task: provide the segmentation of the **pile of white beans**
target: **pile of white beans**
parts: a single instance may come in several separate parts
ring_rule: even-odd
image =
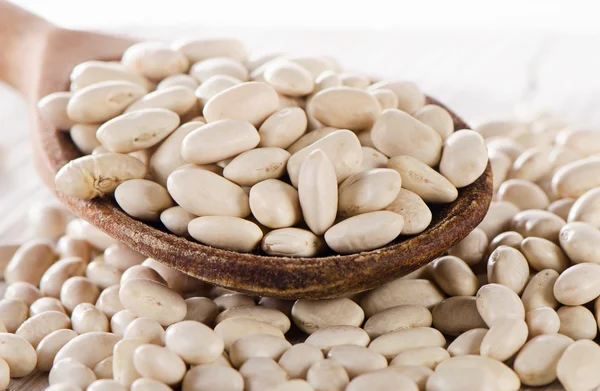
[[[471,130],[455,129],[450,113],[438,105],[426,105],[426,97],[414,83],[403,81],[375,81],[363,74],[343,71],[331,58],[278,55],[247,56],[244,46],[234,39],[186,39],[169,45],[147,41],[127,48],[120,62],[89,61],[76,66],[71,73],[71,91],[52,93],[38,102],[39,114],[56,128],[67,131],[84,156],[68,163],[56,174],[56,190],[77,198],[90,199],[112,193],[119,206],[132,217],[149,223],[161,222],[167,230],[214,247],[241,252],[253,252],[261,248],[263,253],[279,256],[314,257],[329,251],[346,254],[376,249],[390,243],[400,235],[416,235],[428,227],[433,217],[427,203],[450,203],[458,197],[458,189],[473,183],[485,170],[488,159],[483,137]]]

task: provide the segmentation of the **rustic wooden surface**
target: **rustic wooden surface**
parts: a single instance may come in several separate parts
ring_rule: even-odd
[[[420,30],[319,31],[281,30],[276,33],[266,28],[241,29],[231,26],[205,28],[191,27],[119,28],[120,32],[137,34],[158,39],[194,34],[203,35],[237,36],[247,42],[250,51],[267,52],[287,52],[305,54],[330,54],[337,58],[349,69],[360,69],[381,77],[409,79],[418,82],[427,93],[439,98],[471,124],[488,119],[504,118],[542,108],[558,114],[567,120],[589,126],[600,126],[600,111],[595,109],[600,100],[600,79],[596,77],[596,71],[600,66],[600,55],[588,49],[598,43],[600,36],[591,34],[566,35],[548,34],[531,31],[512,32],[508,31]],[[28,139],[30,126],[29,107],[20,95],[0,83],[0,243],[11,243],[23,241],[29,236],[26,226],[27,211],[36,203],[48,201],[50,194],[41,184],[34,171]],[[34,373],[26,378],[13,380],[7,390],[42,391],[47,385],[46,374]],[[556,384],[541,389],[551,391],[563,390]]]

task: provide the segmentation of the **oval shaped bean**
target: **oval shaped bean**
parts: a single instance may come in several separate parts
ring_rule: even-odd
[[[71,277],[65,281],[60,290],[60,301],[68,312],[72,312],[77,305],[83,303],[95,303],[99,297],[100,291],[98,287],[87,278],[78,276]]]
[[[86,277],[95,284],[102,289],[105,289],[111,286],[119,283],[122,275],[121,271],[112,265],[106,263],[100,260],[97,260],[92,262],[87,266],[86,271]]]
[[[415,83],[408,81],[380,81],[369,86],[368,90],[372,91],[382,89],[388,89],[395,93],[398,100],[397,108],[408,113],[413,113],[425,106],[426,101],[425,96],[423,93]]]
[[[277,361],[285,351],[291,347],[291,344],[287,341],[277,336],[266,334],[249,334],[238,339],[231,345],[230,349],[229,356],[234,367],[239,368],[249,359],[255,357],[266,357]]]
[[[126,327],[134,320],[138,317],[129,310],[121,310],[114,315],[111,319],[110,323],[111,327],[111,332],[118,336],[122,338],[124,334]]]
[[[52,332],[44,337],[38,344],[36,349],[37,359],[36,369],[48,372],[52,367],[56,355],[61,348],[71,340],[79,335],[74,331],[70,329],[60,329]]]
[[[0,321],[5,327],[8,333],[14,333],[21,325],[24,322],[28,319],[29,309],[26,303],[20,300],[6,298],[1,300],[0,301]]]
[[[93,371],[89,368],[73,359],[63,359],[55,364],[50,371],[49,376],[49,383],[52,384],[66,383],[74,385],[83,389],[87,389],[89,385],[96,381],[96,377]]]
[[[172,75],[186,72],[189,66],[189,62],[186,56],[182,52],[170,48],[166,45],[160,42],[140,42],[129,47],[123,54],[121,61],[124,66],[128,68],[139,72],[151,80],[160,80]]]
[[[93,84],[105,81],[118,80],[131,82],[139,85],[147,90],[151,89],[151,83],[144,76],[137,72],[128,69],[121,64],[116,62],[94,61],[86,61],[75,66],[71,72],[70,77],[72,91],[76,91]]]
[[[384,210],[391,211],[399,214],[404,218],[404,223],[401,234],[412,235],[423,232],[429,225],[432,219],[432,215],[431,211],[420,196],[409,190],[400,188],[398,195]]]
[[[557,311],[560,321],[560,327],[558,332],[571,338],[574,340],[585,339],[593,340],[596,336],[598,331],[598,327],[596,321],[592,312],[585,307],[581,306],[562,306]]]
[[[124,112],[127,113],[140,110],[151,109],[165,109],[175,113],[180,116],[183,116],[196,106],[197,102],[197,98],[194,94],[195,87],[191,89],[192,88],[181,86],[170,86],[172,87],[163,88],[150,93],[130,105]]]
[[[258,148],[244,152],[235,157],[223,170],[223,176],[228,179],[242,186],[252,186],[260,182],[265,180],[278,178],[285,174],[286,164],[291,154],[283,149],[274,147],[266,147],[264,148]]]
[[[320,140],[330,134],[341,129],[331,127],[321,127],[323,128],[313,129],[305,134],[296,141],[289,147],[287,149],[292,155],[304,148],[311,145],[316,142]],[[361,134],[365,132],[361,132]]]
[[[167,330],[165,336],[165,341],[167,348],[176,353],[188,363],[193,365],[208,364],[213,362],[223,354],[224,342],[216,332],[203,324],[195,321],[188,320],[180,322],[170,326]]]
[[[394,331],[380,336],[376,338],[369,344],[369,348],[384,355],[386,358],[390,359],[407,350],[421,347],[436,346],[445,346],[446,342],[445,338],[438,330],[427,327],[418,327]]]
[[[424,106],[413,114],[415,118],[433,129],[445,140],[454,132],[454,122],[449,112],[440,106],[432,104]]]
[[[406,350],[398,355],[390,362],[390,366],[419,366],[431,369],[434,369],[442,361],[450,357],[449,353],[444,348],[435,346],[433,347],[423,347]]]
[[[96,306],[109,320],[118,312],[124,310],[124,308],[119,298],[119,291],[120,287],[118,284],[107,288],[101,292],[100,296],[96,302]]]
[[[182,207],[178,206],[174,206],[164,210],[160,214],[160,220],[167,229],[178,236],[182,236],[189,237],[188,228],[189,223],[198,216],[196,216],[186,211]]]
[[[142,317],[133,320],[125,329],[124,332],[123,339],[135,339],[147,344],[153,344],[161,346],[165,346],[165,332],[163,328],[156,320],[146,317]]]
[[[401,178],[398,172],[395,170],[384,168],[363,171],[352,175],[342,182],[339,187],[338,212],[342,217],[349,217],[368,212],[378,211],[384,208],[397,198],[401,185]]]
[[[187,308],[187,312],[186,316],[183,320],[191,320],[203,323],[211,327],[216,317],[219,312],[217,305],[211,300],[207,298],[203,297],[193,297],[185,300]]]
[[[372,250],[383,246],[391,242],[401,233],[403,225],[403,220],[402,216],[393,212],[385,211],[378,211],[361,214],[351,217],[336,224],[327,230],[324,237],[327,245],[335,251],[342,254],[353,253]]]
[[[311,334],[317,330],[333,326],[343,325],[360,326],[364,320],[364,313],[360,306],[351,300],[346,298],[336,298],[338,299],[321,300],[317,301],[305,300],[297,300],[292,309],[292,319],[298,328],[308,334]]]
[[[550,269],[546,269],[534,275],[528,283],[522,294],[521,298],[526,311],[545,306],[555,309],[559,306],[559,302],[556,299],[553,293],[553,288],[559,275],[556,271]]]
[[[380,371],[378,372],[364,374],[355,378],[348,384],[347,391],[366,391],[374,389],[382,391],[392,391],[400,389],[410,391],[418,391],[418,388],[414,382],[409,378],[401,374],[389,371]]]
[[[240,374],[243,376],[245,385],[245,390],[250,391],[258,391],[271,388],[285,382],[288,377],[284,370],[275,363],[272,359],[264,357],[253,357],[246,362],[239,370]]]
[[[353,345],[340,345],[332,348],[329,352],[327,356],[328,359],[336,362],[343,366],[350,378],[353,378],[362,374],[379,370],[387,367],[387,361],[384,356],[370,349],[361,346]]]
[[[299,199],[297,190],[292,186],[279,180],[273,179],[268,179],[253,186],[250,191],[249,198],[250,208],[254,217],[262,224],[270,228],[280,228],[289,227],[298,223],[302,218]]]
[[[226,57],[235,59],[239,61],[244,61],[247,55],[246,50],[243,44],[240,40],[233,38],[184,38],[174,42],[172,47],[186,55],[192,63],[208,58],[215,57]]]
[[[201,60],[193,64],[190,70],[190,75],[197,79],[202,84],[204,83],[212,77],[218,75],[222,75],[229,76],[241,81],[248,81],[248,71],[240,61],[231,58],[223,57],[215,57]]]
[[[534,209],[546,209],[550,203],[548,197],[540,187],[534,183],[521,179],[510,179],[500,184],[497,195],[497,199],[500,201],[510,202],[516,206],[521,210]]]
[[[114,376],[113,371],[113,356],[110,356],[105,359],[99,362],[94,368],[94,373],[98,379],[113,379]]]
[[[310,367],[307,372],[306,379],[315,390],[332,391],[341,391],[345,390],[347,385],[349,382],[349,377],[343,366],[332,360],[319,360]]]
[[[390,332],[402,329],[417,327],[430,327],[432,323],[432,315],[428,309],[417,305],[412,305],[406,304],[386,309],[375,314],[367,320],[363,328],[369,335],[373,339]]]
[[[460,258],[453,256],[444,256],[433,261],[433,278],[437,285],[449,296],[473,296],[477,292],[478,286],[477,278],[466,263]]]
[[[578,221],[587,223],[597,228],[600,228],[600,206],[600,187],[588,191],[579,197],[573,204],[568,214],[568,222],[573,222]]]
[[[215,319],[215,323],[218,324],[227,319],[240,317],[254,320],[270,324],[280,329],[285,334],[290,328],[290,319],[280,311],[273,308],[267,308],[251,305],[253,306],[241,306],[228,309],[220,313]]]
[[[60,260],[67,258],[78,257],[82,259],[85,263],[89,262],[91,258],[91,245],[86,241],[82,239],[78,239],[67,236],[62,236],[58,241],[56,245],[56,251],[58,254]]]
[[[191,76],[187,74],[181,73],[183,74],[177,74],[169,76],[164,79],[158,83],[155,90],[163,90],[171,87],[178,86],[185,87],[193,91],[197,88],[199,84],[197,80]]]
[[[6,333],[0,333],[0,358],[4,360],[8,365],[11,377],[16,378],[24,377],[28,375],[35,369],[37,361],[36,351],[26,339],[18,335]]]
[[[377,89],[370,92],[377,100],[382,110],[385,110],[391,108],[398,108],[398,99],[392,90],[381,88],[382,89]],[[422,119],[417,118],[420,120]]]
[[[76,124],[71,127],[70,134],[71,138],[79,150],[84,154],[91,154],[95,148],[100,147],[101,145],[96,136],[97,131],[100,125],[96,124]]]
[[[293,379],[295,378],[306,379],[309,369],[317,362],[324,360],[323,353],[317,347],[304,343],[299,343],[287,349],[279,359],[278,364],[288,373],[289,377]]]
[[[261,229],[255,224],[250,221],[236,217],[228,216],[205,216],[196,218],[189,223],[188,228],[190,235],[195,239],[204,244],[223,249],[240,252],[252,252],[261,241],[263,234]]]
[[[552,166],[548,164],[552,150],[552,148],[547,146],[541,146],[525,150],[514,162],[509,174],[509,178],[522,179],[532,182],[537,182],[551,172]]]
[[[205,216],[218,215],[222,216],[247,217],[250,213],[249,202],[248,195],[237,185],[218,175],[206,170],[195,167],[187,167],[175,171],[169,177],[167,181],[167,187],[170,194],[177,204],[181,206],[190,213],[200,216]]]
[[[292,155],[288,161],[287,169],[292,184],[296,187],[298,186],[301,169],[307,159],[315,150],[320,149],[327,156],[335,171],[337,182],[340,183],[351,175],[359,170],[362,162],[362,151],[360,143],[356,135],[352,132],[348,130],[337,130],[302,149]]]
[[[36,348],[42,339],[51,333],[57,330],[71,328],[71,321],[67,315],[61,312],[55,311],[47,311],[30,318],[26,321],[16,330],[15,335],[22,337],[29,342],[34,349]]]
[[[17,281],[6,288],[4,295],[5,298],[12,299],[20,300],[24,302],[30,306],[35,301],[41,297],[41,293],[39,289],[34,285],[30,283],[21,281]]]
[[[447,350],[451,356],[478,355],[480,354],[480,350],[481,344],[488,330],[485,328],[476,328],[467,331],[458,336],[448,347]]]
[[[555,195],[559,198],[578,198],[593,188],[600,187],[600,179],[593,174],[600,168],[600,157],[589,157],[591,158],[580,159],[565,165],[556,171],[552,178],[552,189]]]
[[[485,327],[485,323],[482,318],[477,309],[476,300],[474,296],[455,296],[444,300],[439,303],[433,308],[432,315],[433,323],[434,327],[446,334],[451,335],[458,335],[471,329]]]
[[[410,156],[422,162],[428,166],[433,166],[440,162],[442,151],[442,139],[438,133],[433,129],[402,111],[395,109],[386,109],[376,121],[371,131],[371,139],[379,151],[390,157],[401,155],[405,155]]]
[[[520,386],[520,381],[518,376],[508,366],[503,363],[485,356],[469,355],[463,356],[453,357],[440,363],[436,369],[436,373],[441,372],[449,372],[453,371],[485,369],[490,370],[494,378],[495,389],[499,391],[511,391],[518,390]]]
[[[385,155],[373,148],[364,146],[361,148],[363,153],[363,158],[361,166],[362,171],[379,168],[387,168],[388,159]]]
[[[523,304],[516,293],[504,285],[492,283],[481,287],[477,293],[476,298],[477,309],[482,318],[489,327],[493,326],[498,320],[511,318],[518,319],[524,319],[525,313]]]
[[[228,351],[233,343],[241,337],[252,334],[268,334],[283,338],[283,334],[280,329],[270,324],[251,319],[238,317],[227,319],[221,322],[215,327],[214,331],[218,336],[222,338],[224,342],[225,350]]]
[[[558,333],[560,326],[560,319],[557,313],[550,307],[537,307],[527,312],[525,318],[529,331],[529,338],[544,334],[553,334]]]
[[[311,93],[314,88],[313,78],[310,72],[303,67],[293,62],[287,61],[275,61],[266,67],[263,75],[265,82],[272,86],[277,92],[289,96],[303,96]]]
[[[79,335],[67,342],[58,352],[55,357],[54,364],[66,358],[71,358],[82,363],[89,368],[94,368],[99,362],[112,355],[113,348],[120,339],[118,335],[105,332],[92,332]]]
[[[169,288],[177,292],[191,292],[200,290],[204,286],[203,282],[188,275],[176,269],[170,267],[151,258],[147,258],[142,263],[142,265],[149,267],[153,269],[160,274],[161,277],[166,281]]]
[[[182,386],[182,391],[193,391],[197,390],[214,391],[244,391],[244,380],[241,374],[232,368],[226,367],[219,365],[201,365],[191,368],[185,375]]]
[[[89,391],[128,391],[125,387],[116,381],[112,379],[101,379],[93,382],[87,389]]]
[[[183,360],[169,349],[154,345],[146,344],[138,347],[133,354],[133,361],[135,368],[142,377],[149,378],[160,381],[168,385],[173,385],[179,383],[183,378],[186,371],[186,367]]]
[[[81,303],[74,308],[71,317],[73,324],[73,330],[80,334],[91,332],[109,332],[109,321],[105,314],[92,304],[88,303]]]
[[[43,275],[40,282],[40,289],[43,295],[56,298],[60,297],[60,291],[65,281],[74,276],[84,276],[87,264],[80,257],[71,257],[62,259],[50,266]]]
[[[111,265],[123,272],[134,266],[139,265],[146,259],[145,256],[131,249],[124,244],[120,243],[116,243],[108,248],[104,253],[104,260],[106,263]]]
[[[58,299],[51,297],[42,297],[31,304],[29,312],[29,316],[32,317],[46,311],[56,311],[61,312],[66,314],[66,310]]]
[[[520,294],[523,290],[528,281],[529,275],[529,266],[526,259],[520,251],[508,246],[498,246],[491,254],[488,260],[487,269],[488,282],[501,284]]]
[[[366,316],[370,317],[379,312],[395,306],[406,304],[418,305],[431,309],[445,298],[444,294],[439,290],[435,284],[430,281],[422,279],[398,279],[374,289],[366,294],[361,301],[360,304],[364,311]]]
[[[322,90],[313,96],[308,105],[307,111],[311,111],[317,120],[325,125],[344,129],[359,130],[370,128],[375,122],[377,118],[381,114],[381,109],[375,97],[363,90],[350,87],[334,87]]]
[[[146,279],[150,280],[167,285],[167,283],[161,275],[153,269],[147,266],[141,265],[135,265],[128,269],[124,272],[121,278],[120,283],[122,286],[126,282],[133,279]]]
[[[135,380],[142,377],[136,368],[134,362],[134,356],[135,352],[138,347],[144,346],[144,342],[142,340],[134,339],[125,339],[118,342],[115,346],[113,352],[113,378],[126,387],[130,387]]]
[[[558,243],[559,233],[562,228],[566,223],[563,219],[547,211],[541,210],[527,210],[520,212],[514,216],[510,227],[515,231],[519,233],[524,237],[529,237],[533,236],[543,238]]]
[[[333,346],[352,344],[366,347],[370,341],[368,334],[361,328],[354,326],[349,326],[333,326],[315,331],[305,340],[305,343],[316,347],[327,353]]]
[[[498,235],[506,231],[510,230],[511,222],[514,216],[519,213],[519,209],[512,203],[501,201],[492,201],[486,215],[478,227],[484,231],[487,235],[489,240],[491,240]]]
[[[477,265],[483,258],[488,246],[488,238],[484,231],[478,228],[476,228],[468,234],[464,239],[448,250],[449,254],[457,257],[464,261],[468,265]]]
[[[270,255],[276,255],[290,257],[313,257],[320,253],[324,248],[324,244],[323,240],[312,232],[304,229],[296,228],[284,228],[271,231],[264,236],[262,242],[261,247],[264,252]]]
[[[274,113],[265,120],[259,129],[260,141],[258,147],[276,147],[285,149],[289,147],[294,143],[305,133],[307,125],[307,118],[305,112],[301,108],[295,107],[291,107],[282,109]]]
[[[36,106],[37,107],[37,111],[42,119],[55,127],[59,130],[68,131],[75,123],[67,116],[67,108],[69,100],[73,97],[73,92],[60,92],[55,92],[45,96],[39,100]]]
[[[504,361],[508,359],[520,350],[527,340],[528,332],[528,327],[524,320],[520,319],[511,319],[509,318],[500,320],[494,323],[484,337],[481,343],[480,350],[482,356],[486,356],[500,361]]]
[[[4,272],[4,279],[8,285],[18,281],[27,282],[37,286],[39,284],[43,274],[55,261],[57,257],[51,242],[44,240],[33,240],[25,243],[16,251],[8,263]]]
[[[557,365],[561,356],[567,347],[571,345],[574,341],[570,338],[560,334],[550,334],[546,335],[541,335],[533,338],[524,346],[516,357],[514,363],[514,369],[520,378],[522,383],[531,386],[540,386],[552,383],[557,378]]]
[[[559,380],[567,389],[579,390],[592,389],[600,383],[600,375],[595,369],[600,361],[600,349],[597,344],[591,341],[577,341],[571,344],[565,349],[556,366],[556,373]]]
[[[572,222],[565,225],[560,229],[559,238],[560,245],[572,263],[586,263],[584,262],[600,263],[600,230],[589,224],[581,222]]]
[[[445,140],[444,147],[439,165],[440,173],[450,181],[455,187],[460,188],[464,187],[472,183],[483,174],[487,165],[488,158],[484,140],[477,132],[465,129],[454,132]],[[429,165],[437,164],[436,162]]]
[[[600,275],[600,265],[593,263],[581,263],[570,267],[563,272],[557,279],[553,289],[555,298],[564,305],[581,305],[591,301],[600,296],[600,290],[596,282]]]
[[[277,110],[279,105],[279,98],[276,91],[272,87],[265,83],[259,82],[246,82],[229,88],[220,92],[212,97],[205,105],[203,110],[203,114],[208,123],[214,122],[223,119],[231,119],[244,120],[249,122],[256,127]]]
[[[570,262],[566,255],[561,248],[551,241],[542,238],[532,237],[528,237],[521,242],[520,248],[522,253],[526,257],[530,267],[538,271],[546,269],[552,269],[560,273],[564,271],[569,266]]]
[[[476,391],[493,390],[497,389],[493,373],[488,369],[484,367],[476,368],[458,368],[450,370],[441,371],[437,371],[430,376],[427,380],[426,386],[428,391]]]
[[[121,286],[119,293],[120,299],[124,307],[140,317],[149,317],[157,321],[163,326],[167,326],[180,321],[186,316],[186,305],[184,299],[177,293],[162,284],[150,280],[142,279],[133,279]]]
[[[73,197],[83,199],[90,199],[110,193],[114,192],[118,185],[127,180],[132,179],[142,179],[147,173],[146,165],[139,160],[131,156],[111,153],[105,153],[97,155],[89,155],[72,160],[60,169],[55,178],[55,184],[56,190]]]

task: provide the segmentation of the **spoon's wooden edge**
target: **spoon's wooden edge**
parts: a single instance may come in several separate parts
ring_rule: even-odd
[[[368,290],[409,273],[433,260],[462,239],[478,225],[485,215],[491,201],[492,191],[492,175],[489,163],[485,172],[476,182],[460,190],[458,199],[454,202],[440,207],[428,229],[419,235],[409,238],[400,238],[392,244],[380,249],[364,253],[313,258],[296,258],[264,256],[232,252],[202,245],[160,230],[129,217],[110,199],[80,200],[57,193],[58,198],[76,214],[119,241],[126,244],[136,251],[204,281],[248,294],[289,299],[305,298],[310,299],[332,298]],[[81,155],[67,133],[55,130],[38,117],[37,123],[42,150],[52,170],[56,173],[65,163]],[[456,129],[469,128],[464,121],[451,112]],[[446,107],[433,98],[428,98],[428,102]]]

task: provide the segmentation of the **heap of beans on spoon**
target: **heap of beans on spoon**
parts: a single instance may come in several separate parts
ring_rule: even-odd
[[[426,105],[426,97],[414,83],[403,81],[375,81],[361,73],[344,71],[331,58],[279,55],[248,57],[242,44],[235,40],[181,40],[169,45],[153,42],[138,43],[125,51],[120,62],[89,61],[76,66],[71,73],[71,91],[54,93],[39,101],[40,114],[56,127],[68,131],[84,156],[67,163],[54,178],[57,191],[83,200],[112,195],[121,209],[134,218],[151,223],[160,222],[169,231],[221,249],[284,256],[312,257],[330,253],[348,254],[376,249],[390,243],[400,235],[415,235],[425,230],[433,219],[428,204],[453,202],[458,196],[457,189],[470,185],[484,172],[488,161],[483,137],[469,129],[455,129],[451,115],[439,105]]]
[[[476,128],[476,138],[484,138],[494,174],[494,200],[483,222],[445,255],[412,274],[364,293],[336,299],[287,301],[265,297],[252,297],[209,285],[137,253],[56,206],[45,205],[30,211],[32,239],[22,244],[0,247],[0,265],[8,288],[0,305],[0,361],[0,389],[8,387],[9,377],[25,377],[35,369],[49,372],[50,391],[167,391],[179,388],[183,391],[369,391],[373,390],[444,391],[518,390],[522,385],[543,387],[558,380],[567,391],[591,390],[600,385],[600,347],[596,341],[600,308],[600,132],[569,126],[546,114],[528,122],[506,121],[489,122]],[[122,152],[83,157],[93,162],[83,166],[83,173],[130,172],[96,160],[103,156],[128,160],[131,156]],[[94,83],[102,75],[126,74],[126,60],[121,64],[111,63],[104,74],[100,71],[79,81]],[[331,77],[356,85],[359,78],[332,70]],[[223,41],[219,48],[231,46],[230,59],[240,47],[236,41]],[[210,40],[196,40],[191,48],[212,48]],[[105,189],[134,181],[119,177]],[[191,61],[189,46],[175,46]],[[449,148],[450,133],[441,152],[441,160]],[[78,123],[70,130],[82,128],[99,126]],[[424,163],[415,157],[408,155],[418,168]],[[331,64],[330,59],[310,59],[315,62]],[[177,80],[198,81],[181,74]],[[142,159],[150,152],[132,153]],[[400,171],[402,190],[407,182]],[[305,160],[298,171],[301,181]],[[187,224],[179,224],[182,236]],[[85,183],[76,189],[90,189]]]

